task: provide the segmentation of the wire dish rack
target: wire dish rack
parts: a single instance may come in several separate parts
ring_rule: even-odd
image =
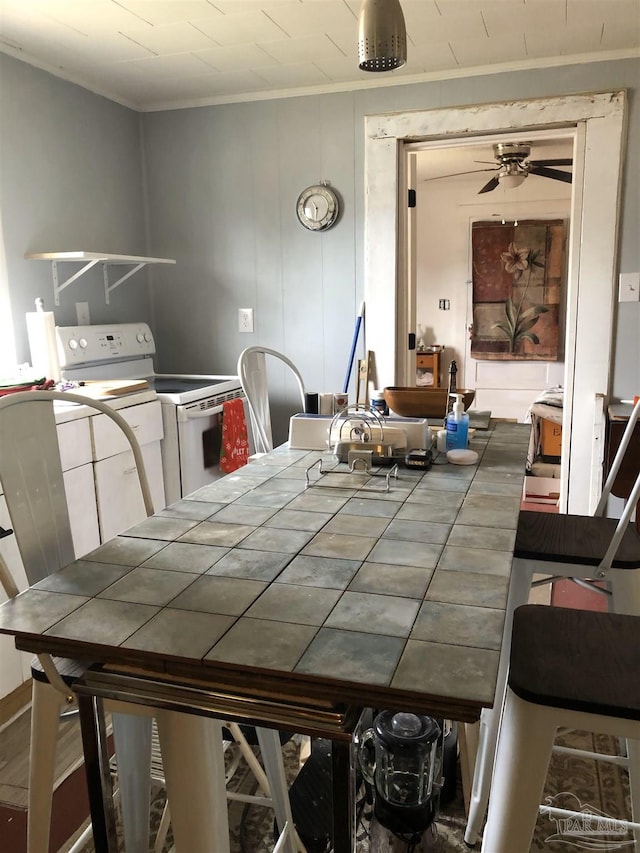
[[[372,407],[357,404],[344,407],[335,414],[329,428],[329,451],[333,453],[338,464],[345,463],[349,466],[347,472],[321,458],[305,470],[305,484],[307,488],[316,486],[388,493],[391,489],[391,480],[398,479],[398,467],[393,444],[385,439],[385,419],[379,412]],[[383,483],[380,487],[371,482],[372,478],[383,479]],[[353,475],[361,479],[360,485],[354,484]],[[317,476],[314,480],[311,475],[314,470]]]

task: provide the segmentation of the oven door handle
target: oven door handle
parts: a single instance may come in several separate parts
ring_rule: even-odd
[[[206,418],[223,413],[223,406],[219,405],[208,409],[204,409],[188,408],[180,405],[177,410],[177,420],[183,422],[184,422],[201,418]]]

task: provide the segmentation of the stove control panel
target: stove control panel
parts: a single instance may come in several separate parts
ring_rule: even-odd
[[[58,354],[61,367],[90,363],[118,360],[146,356],[155,355],[155,346],[153,336],[149,326],[145,323],[56,327]]]

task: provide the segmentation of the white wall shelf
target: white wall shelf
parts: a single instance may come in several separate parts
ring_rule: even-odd
[[[67,252],[37,253],[25,253],[25,259],[50,261],[52,265],[54,300],[56,306],[60,304],[59,295],[66,287],[86,273],[96,265],[102,262],[106,304],[110,304],[110,293],[139,270],[148,264],[176,264],[174,259],[154,258],[91,252],[75,251]],[[84,266],[60,284],[57,266],[60,262],[84,263]],[[110,283],[108,273],[109,266],[132,265],[134,267],[122,275],[115,281]]]

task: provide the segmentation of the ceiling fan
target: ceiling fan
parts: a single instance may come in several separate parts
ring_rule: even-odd
[[[530,174],[570,183],[572,182],[572,173],[548,167],[572,165],[572,158],[566,158],[539,160],[530,160],[531,143],[498,143],[493,146],[496,165],[489,169],[473,170],[450,175],[438,176],[441,178],[459,175],[493,171],[497,173],[479,190],[478,195],[495,190],[501,184],[507,188],[514,188],[521,185]],[[475,161],[480,163],[489,161]]]

